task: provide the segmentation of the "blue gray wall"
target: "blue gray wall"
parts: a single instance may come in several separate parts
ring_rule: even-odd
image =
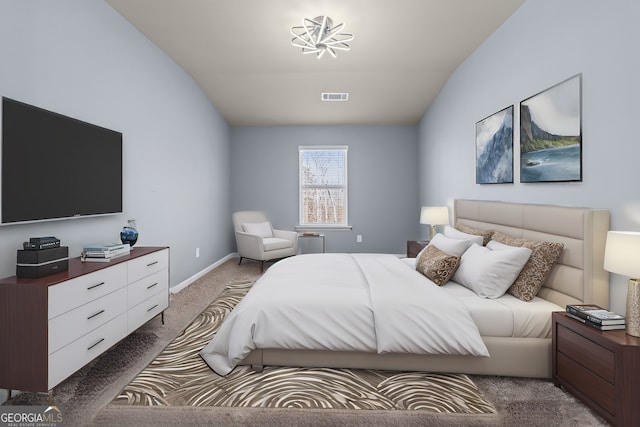
[[[0,278],[15,274],[16,250],[31,236],[55,235],[70,247],[70,256],[79,256],[83,244],[98,241],[118,241],[120,231],[129,218],[135,218],[140,232],[139,246],[171,246],[171,286],[180,283],[232,252],[235,244],[229,239],[229,127],[188,74],[177,65],[102,0],[17,1],[1,0],[0,8],[0,96],[5,96],[95,124],[123,132],[124,214],[97,218],[88,218],[0,227]],[[200,258],[195,257],[195,247],[200,247]]]
[[[611,210],[611,229],[640,231],[640,191],[637,186],[637,161],[640,155],[636,125],[640,111],[640,92],[638,43],[640,39],[640,2],[633,0],[529,0],[456,70],[420,123],[420,199],[423,204],[444,204],[455,198],[470,198],[596,207]],[[583,183],[549,183],[519,184],[519,102],[578,73],[582,73]],[[475,123],[510,105],[515,105],[515,184],[475,185]],[[626,284],[627,278],[611,274],[611,309],[620,312],[625,312]]]
[[[274,226],[292,230],[298,222],[298,147],[302,145],[348,145],[348,171],[349,223],[353,228],[349,231],[325,231],[327,252],[367,252],[406,253],[406,239],[415,239],[419,237],[418,170],[417,152],[418,135],[416,126],[276,126],[272,127],[233,127],[231,133],[231,210],[262,210],[267,213]],[[362,243],[356,243],[357,234],[363,235]],[[310,246],[309,251],[318,249]]]

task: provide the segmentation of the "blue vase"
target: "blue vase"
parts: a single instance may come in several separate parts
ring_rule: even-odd
[[[139,233],[138,232],[134,220],[129,220],[128,225],[123,228],[120,234],[120,238],[123,244],[129,244],[132,249],[137,241]]]

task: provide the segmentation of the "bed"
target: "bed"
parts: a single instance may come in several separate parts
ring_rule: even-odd
[[[254,307],[245,309],[257,317],[242,324],[242,319],[226,320],[220,331],[227,338],[217,337],[200,353],[206,362],[223,375],[236,365],[353,368],[442,372],[544,378],[551,378],[551,311],[561,310],[569,303],[592,303],[608,308],[608,275],[603,268],[604,247],[609,224],[609,211],[598,209],[457,199],[453,201],[454,224],[459,227],[497,231],[515,238],[561,243],[564,248],[535,299],[527,303],[507,294],[497,299],[482,299],[454,281],[440,287],[434,286],[442,297],[433,307],[422,311],[421,304],[413,304],[410,309],[395,310],[396,297],[430,300],[437,297],[426,286],[410,287],[415,275],[414,260],[401,260],[389,255],[359,254],[330,254],[313,256],[313,270],[299,270],[308,267],[300,260],[282,261],[269,269],[251,290],[268,300],[270,288],[274,295],[295,292],[301,277],[326,276],[329,281],[339,281],[354,295],[362,292],[349,286],[361,275],[380,279],[383,283],[366,285],[372,289],[380,288],[379,294],[371,292],[370,299],[377,310],[374,319],[377,329],[372,333],[358,327],[344,329],[327,344],[312,333],[319,329],[337,329],[351,321],[320,309],[331,299],[332,288],[303,291],[311,293],[319,308],[315,311],[309,308],[300,309],[302,317],[280,321],[294,326],[280,328],[288,333],[290,330],[313,331],[302,338],[285,334],[275,340],[266,328],[260,328],[262,320]],[[434,332],[439,347],[434,350],[419,340],[412,340],[412,328],[427,329],[436,317],[444,318],[451,312],[441,332]],[[365,317],[369,313],[356,302],[346,316]],[[393,295],[384,287],[384,281],[390,281],[392,275],[402,277],[392,285],[401,291]],[[344,273],[335,266],[354,262],[353,273]],[[419,320],[402,320],[406,312],[414,312]],[[461,302],[466,314],[457,311],[451,300]],[[395,335],[409,337],[411,342],[394,342]],[[249,341],[235,340],[244,333]],[[532,317],[537,317],[535,327],[531,327]],[[348,301],[347,296],[331,300]],[[405,271],[395,265],[403,264]],[[468,317],[476,327],[469,325]]]

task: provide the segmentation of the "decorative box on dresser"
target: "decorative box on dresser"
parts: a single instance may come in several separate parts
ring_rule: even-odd
[[[611,423],[618,426],[640,426],[640,406],[638,402],[640,395],[640,339],[626,334],[624,330],[603,331],[569,318],[564,312],[553,312],[552,317],[552,358],[553,381],[556,386],[561,386],[574,395],[594,411]]]
[[[169,247],[135,247],[130,254],[105,262],[82,262],[79,258],[69,259],[69,270],[37,279],[11,277],[0,280],[0,388],[39,392],[48,391],[158,314],[163,314],[169,303]]]

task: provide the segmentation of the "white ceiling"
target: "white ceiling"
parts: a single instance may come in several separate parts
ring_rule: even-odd
[[[105,0],[116,10],[191,75],[230,125],[395,124],[416,124],[455,69],[507,19],[526,0]],[[314,55],[304,55],[290,44],[289,27],[301,24],[303,18],[312,18],[322,15],[329,15],[336,24],[345,22],[344,32],[355,34],[349,52],[339,52],[335,59],[328,55],[318,60]],[[320,102],[320,92],[350,92],[349,102]]]

